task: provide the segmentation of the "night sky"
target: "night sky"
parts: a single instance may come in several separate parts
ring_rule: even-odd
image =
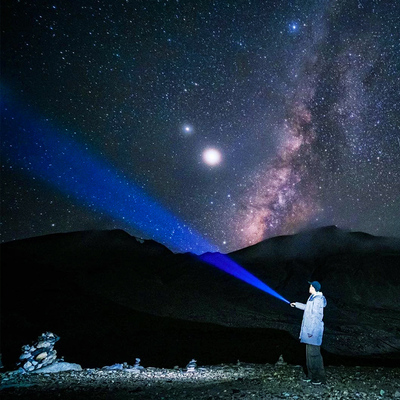
[[[1,242],[53,233],[95,229],[122,229],[135,236],[155,239],[175,251],[202,252],[209,249],[227,253],[272,237],[326,225],[383,236],[400,236],[400,4],[398,0],[178,1],[133,0],[103,1],[25,1],[9,0],[1,5],[1,132],[2,136],[1,179]],[[196,240],[184,239],[192,231]]]

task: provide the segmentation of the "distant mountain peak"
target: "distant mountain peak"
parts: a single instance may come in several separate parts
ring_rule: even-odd
[[[400,249],[400,238],[376,236],[362,232],[351,232],[350,230],[339,228],[335,225],[331,225],[307,230],[304,230],[292,235],[278,236],[266,239],[249,247],[239,250],[230,254],[235,257],[255,260],[266,257],[270,257],[284,259],[306,259],[320,257],[325,257],[331,255],[353,253],[359,252],[366,253],[378,250]]]
[[[322,233],[332,233],[330,234],[341,232],[345,233],[349,233],[350,231],[346,229],[340,228],[336,225],[328,225],[326,226],[318,227],[314,228],[310,228],[302,230],[295,234],[291,236],[294,236],[303,234]]]

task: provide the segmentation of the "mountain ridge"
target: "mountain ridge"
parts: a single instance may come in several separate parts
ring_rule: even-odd
[[[159,243],[138,239],[121,230],[99,231],[92,230],[50,235],[1,244],[2,326],[3,356],[10,359],[28,339],[26,335],[33,332],[37,335],[54,328],[60,337],[65,337],[65,356],[80,353],[72,346],[88,346],[88,336],[112,359],[113,354],[132,354],[130,338],[140,341],[141,335],[149,335],[163,343],[156,351],[161,360],[176,352],[177,356],[187,347],[187,336],[194,337],[193,349],[204,349],[204,343],[215,350],[217,341],[222,353],[226,354],[221,336],[225,337],[229,348],[240,346],[248,350],[249,357],[260,360],[260,354],[243,339],[253,328],[253,340],[261,344],[263,336],[273,338],[265,349],[265,356],[279,352],[289,358],[302,353],[298,338],[302,314],[276,298],[202,261],[201,257],[190,253],[174,253]],[[319,280],[329,303],[325,313],[325,330],[323,349],[332,358],[400,359],[400,328],[398,295],[400,286],[400,239],[349,233],[335,227],[288,236],[272,238],[253,246],[227,255],[290,301],[307,301],[308,280]],[[171,337],[166,333],[163,318],[180,321]],[[150,343],[143,339],[145,348],[138,349],[154,359]],[[118,350],[108,339],[113,330],[118,331]],[[71,361],[89,362],[92,349],[86,349],[81,351],[88,359]],[[202,335],[197,335],[192,323],[203,324]],[[220,326],[223,332],[217,335],[211,326]],[[172,347],[163,354],[162,347]],[[85,338],[79,339],[79,331]]]

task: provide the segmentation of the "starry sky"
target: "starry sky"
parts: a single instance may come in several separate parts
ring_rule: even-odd
[[[214,249],[227,253],[272,237],[327,225],[384,236],[400,236],[400,3],[396,0],[241,0],[231,1],[137,0],[37,1],[11,0],[1,4],[1,126],[2,138],[1,177],[1,242],[47,234],[92,229],[122,229],[135,236],[153,238],[176,251],[204,252],[189,240],[174,244],[174,226],[194,232]],[[165,226],[160,221],[159,206],[173,221]],[[139,210],[133,198],[147,198]],[[135,187],[134,195],[124,189]]]

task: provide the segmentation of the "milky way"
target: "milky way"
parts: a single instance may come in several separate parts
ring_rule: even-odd
[[[277,151],[277,155],[262,166],[249,179],[252,183],[241,203],[241,218],[237,221],[238,247],[244,247],[258,242],[266,238],[284,234],[292,234],[314,221],[318,224],[320,216],[324,214],[324,198],[319,193],[325,188],[324,179],[328,180],[346,168],[351,172],[356,168],[341,165],[336,161],[336,170],[329,169],[327,175],[323,164],[337,152],[338,158],[342,158],[344,152],[351,152],[350,162],[360,162],[355,156],[366,150],[368,138],[366,124],[363,115],[368,107],[367,90],[363,81],[368,76],[382,54],[378,54],[379,45],[370,35],[363,33],[347,34],[342,48],[335,55],[329,47],[331,43],[327,38],[326,26],[331,21],[329,13],[339,11],[340,2],[333,2],[326,8],[314,11],[309,23],[308,30],[309,34],[302,44],[303,49],[297,68],[293,68],[292,73],[296,78],[296,86],[286,98],[286,109],[287,115],[280,134],[284,139]],[[335,88],[329,87],[328,96],[335,90],[339,93],[333,102],[323,98],[317,99],[319,87],[327,70],[337,78]],[[336,136],[333,149],[319,146],[319,142],[326,141],[326,133]],[[313,122],[314,115],[321,119],[327,118],[331,123],[328,128],[337,132],[326,132],[322,129],[326,122]],[[321,101],[327,103],[323,110],[329,114],[319,114],[318,105]],[[326,66],[326,52],[334,59]],[[394,184],[400,196],[400,186],[397,180]],[[375,179],[367,187],[378,184]],[[381,149],[375,159],[379,162]],[[374,165],[369,164],[371,171],[375,169]],[[333,185],[341,186],[336,180]],[[342,219],[342,225],[348,226]],[[328,205],[332,210],[335,205]],[[375,126],[381,122],[377,119]],[[395,214],[400,215],[398,208]],[[377,175],[383,175],[380,170]]]
[[[318,81],[318,69],[321,44],[325,38],[323,33],[327,18],[325,9],[316,9],[309,21],[303,23],[302,28],[307,30],[308,34],[301,41],[302,54],[298,57],[298,61],[291,72],[295,79],[295,83],[284,99],[286,117],[282,123],[280,135],[282,143],[278,146],[277,155],[270,160],[255,173],[250,179],[254,184],[242,201],[242,208],[243,220],[239,219],[238,227],[240,242],[239,247],[257,243],[266,238],[283,234],[293,234],[303,225],[320,212],[320,208],[317,193],[317,185],[314,179],[314,173],[320,161],[320,157],[313,147],[316,135],[312,119],[312,106]]]
[[[68,194],[38,173],[22,150],[21,136],[32,118],[64,141],[111,167],[121,185],[134,185],[182,222],[181,227],[196,232],[223,252],[230,252],[273,236],[296,233],[300,230],[333,224],[346,229],[362,231],[376,235],[400,236],[400,16],[399,1],[350,0],[280,1],[130,1],[21,1],[2,3],[1,23],[2,117],[1,240],[6,241],[45,234],[90,229],[123,229],[133,235],[152,238],[151,231],[144,232],[120,210],[107,211],[98,206],[111,193],[98,193],[83,204],[72,191]],[[39,136],[33,146],[43,168],[72,173],[66,152],[56,142],[52,148],[42,148]],[[220,155],[217,162],[203,158],[207,149],[217,149]],[[119,200],[127,211],[134,207],[127,197]],[[150,208],[141,214],[150,222],[155,218]],[[23,118],[13,117],[9,101]],[[73,171],[75,184],[79,185],[79,171]],[[197,251],[190,244],[180,251]],[[164,232],[165,237],[173,238],[173,232]],[[45,166],[52,151],[52,164]]]

